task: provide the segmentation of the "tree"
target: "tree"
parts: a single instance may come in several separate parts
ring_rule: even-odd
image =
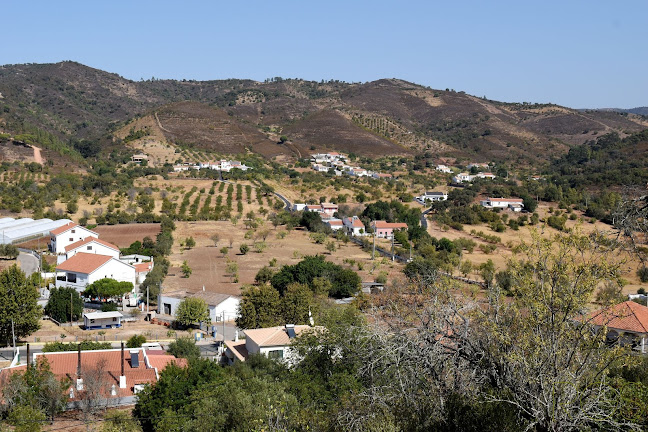
[[[192,249],[194,246],[195,248],[196,243],[193,237],[191,236],[185,240],[185,245],[187,249]]]
[[[249,247],[247,244],[244,243],[240,245],[240,252],[242,255],[246,255],[249,251],[250,248]]]
[[[142,344],[146,343],[146,337],[142,335],[133,335],[128,339],[126,343],[126,347],[131,348],[138,348],[142,346]]]
[[[238,272],[238,264],[234,261],[230,261],[227,265],[226,270],[229,275],[233,280],[235,278]]]
[[[331,240],[326,243],[326,250],[330,253],[332,254],[336,250],[336,246],[335,242]]]
[[[533,213],[536,209],[538,204],[537,201],[530,196],[526,196],[523,198],[523,202],[524,210],[530,213]]]
[[[192,270],[189,266],[186,260],[182,262],[181,271],[182,272],[184,277],[187,278],[192,274]]]
[[[494,263],[490,258],[487,262],[483,263],[479,266],[479,272],[484,282],[488,287],[492,285],[496,270]]]
[[[176,311],[176,320],[183,325],[191,325],[195,323],[200,323],[204,322],[206,323],[211,322],[208,307],[204,299],[188,297],[181,301]]]
[[[168,347],[167,352],[172,355],[179,358],[195,359],[200,357],[200,350],[193,339],[188,337],[178,338],[176,341],[170,343]]]
[[[271,286],[267,285],[262,285],[258,286],[249,286],[244,288],[239,306],[239,311],[236,321],[237,327],[244,329],[251,329],[263,327],[269,327],[281,324],[281,302],[279,292]]]
[[[214,244],[214,247],[217,247],[220,240],[220,236],[217,234],[213,234],[210,238]]]
[[[310,288],[306,285],[295,283],[288,286],[281,300],[281,313],[284,323],[301,324],[309,324],[309,308],[313,302],[313,294]]]
[[[83,300],[75,289],[71,287],[63,287],[59,288],[52,288],[50,291],[50,296],[47,304],[45,308],[45,314],[46,314],[58,322],[69,322],[71,317],[73,321],[78,321],[83,313],[84,304]]]
[[[279,139],[279,143],[282,144],[284,144],[288,139],[286,135],[281,135]]]
[[[225,246],[220,249],[220,253],[225,257],[228,255],[229,249],[227,246]]]
[[[13,323],[13,329],[17,340],[34,332],[39,329],[39,323],[42,313],[42,309],[37,303],[39,297],[39,293],[36,286],[31,281],[26,278],[24,274],[15,264],[0,273],[0,345],[8,345],[12,339],[12,321]]]
[[[255,277],[255,282],[258,284],[265,284],[271,281],[273,274],[274,276],[274,271],[268,266],[263,266],[257,273]]]
[[[460,267],[459,269],[462,274],[464,278],[467,278],[468,276],[472,271],[473,267],[472,263],[468,260],[465,260],[461,262]]]
[[[130,282],[120,282],[111,278],[105,278],[98,280],[87,286],[83,294],[88,297],[113,298],[120,298],[133,290],[133,284]]]
[[[136,420],[132,418],[128,412],[120,411],[114,410],[116,411],[108,411],[104,416],[104,421],[100,432],[142,432]]]

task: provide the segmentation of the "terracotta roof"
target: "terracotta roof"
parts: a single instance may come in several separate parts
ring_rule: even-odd
[[[349,224],[350,225],[354,228],[364,228],[364,225],[360,219],[356,217],[352,218],[345,218],[345,223]]]
[[[288,335],[284,326],[280,326],[276,327],[245,330],[246,338],[249,338],[256,343],[259,347],[270,346],[286,346],[291,344],[291,340]],[[312,328],[307,325],[295,325],[294,329],[296,335],[298,335],[305,330]]]
[[[391,223],[384,221],[375,221],[371,224],[376,228],[381,229],[393,229],[408,228],[408,225],[405,223]]]
[[[151,270],[153,266],[153,262],[146,262],[144,263],[140,263],[132,265],[134,266],[137,273],[147,272]]]
[[[50,231],[50,234],[55,236],[65,232],[70,229],[75,227],[79,225],[73,222],[71,222],[67,224],[55,229]]]
[[[606,326],[609,328],[638,333],[648,333],[648,307],[639,304],[632,301],[627,301],[592,313],[589,317],[590,322],[599,326]]]
[[[113,258],[111,256],[95,254],[90,254],[82,252],[79,252],[69,259],[56,266],[56,271],[68,271],[77,273],[90,274],[109,261]]]
[[[321,206],[323,207],[338,208],[338,206],[337,204],[329,203],[322,203]]]
[[[117,246],[102,240],[90,236],[84,239],[71,244],[65,248],[65,253],[78,248],[92,242],[95,242],[119,252],[121,250]]]
[[[181,368],[187,366],[188,363],[186,359],[182,358],[176,358],[170,355],[166,354],[153,354],[147,351],[147,356],[149,360],[149,364],[159,372],[165,369],[169,364],[174,363]]]
[[[331,226],[342,226],[343,224],[344,223],[340,220],[330,220],[326,222]]]
[[[225,341],[226,346],[234,355],[239,361],[244,361],[248,358],[249,354],[247,349],[245,345],[245,340],[240,340],[238,341]]]

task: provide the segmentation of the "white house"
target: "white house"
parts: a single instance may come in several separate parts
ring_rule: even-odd
[[[110,278],[122,282],[129,282],[136,285],[136,272],[135,267],[111,256],[85,253],[86,252],[78,252],[74,256],[60,264],[57,265],[56,270],[57,274],[65,273],[56,277],[56,287],[72,287],[81,293],[90,284],[98,280],[105,278]]]
[[[140,263],[151,262],[154,260],[151,256],[147,256],[138,254],[132,254],[130,255],[126,255],[122,256],[118,259],[132,265]]]
[[[321,213],[329,217],[333,217],[334,213],[338,211],[338,206],[337,204],[327,203],[321,203],[320,205],[321,209]]]
[[[356,216],[350,217],[352,218],[346,217],[343,220],[343,224],[345,229],[349,235],[357,236],[361,236],[365,235],[366,230],[364,225],[360,219]]]
[[[235,296],[204,291],[200,291],[192,293],[184,291],[177,291],[168,293],[160,294],[158,298],[158,313],[175,316],[179,305],[185,298],[198,298],[202,299],[207,303],[211,322],[216,322],[229,321],[236,319],[240,302],[240,298]]]
[[[154,265],[153,261],[144,262],[135,264],[130,264],[135,267],[136,277],[136,284],[140,284],[143,283],[146,277],[152,269],[153,269]]]
[[[287,324],[283,326],[245,330],[245,340],[225,341],[226,349],[226,356],[230,364],[246,361],[251,354],[262,354],[270,358],[284,361],[290,364],[294,362],[294,353],[290,347],[294,339],[305,331],[315,329],[307,325],[299,325]]]
[[[448,166],[444,165],[437,165],[436,168],[436,170],[444,173],[452,173],[452,171]]]
[[[306,205],[307,204],[301,203],[294,203],[292,207],[292,211],[294,212],[298,211],[302,211],[305,209]]]
[[[110,312],[100,312],[84,313],[84,326],[86,330],[90,330],[108,328],[117,328],[121,327],[121,320],[123,316],[120,312],[114,311]]]
[[[320,164],[315,163],[313,164],[312,165],[312,169],[316,171],[317,172],[328,172],[329,168],[330,167]]]
[[[470,174],[466,172],[462,172],[453,177],[453,181],[454,183],[458,183],[469,182],[473,180],[475,176]]]
[[[325,221],[325,222],[329,227],[332,231],[336,231],[340,230],[344,228],[343,221],[339,219],[335,218],[332,218]]]
[[[392,174],[384,173],[379,173],[375,172],[371,174],[373,178],[378,179],[388,180],[393,178],[393,176]]]
[[[479,178],[493,179],[496,178],[496,175],[495,175],[490,172],[481,172],[476,174],[476,177]]]
[[[466,168],[470,170],[471,169],[474,167],[478,169],[481,168],[489,169],[489,164],[487,163],[469,163]]]
[[[64,254],[67,246],[91,236],[91,237],[98,238],[99,236],[96,232],[92,231],[73,222],[72,222],[50,231],[50,243],[49,248],[50,252],[57,254]]]
[[[70,245],[65,248],[65,253],[57,255],[57,265],[69,259],[79,252],[84,252],[90,254],[95,254],[111,256],[115,258],[119,258],[120,252],[119,247],[94,237],[90,236],[83,239]]]
[[[448,194],[445,192],[430,191],[426,191],[423,195],[416,197],[416,199],[419,203],[424,205],[428,202],[444,201],[448,199]]]
[[[488,198],[480,201],[481,206],[491,209],[495,209],[497,208],[501,209],[505,209],[509,208],[516,212],[520,212],[523,208],[523,200],[515,198]]]

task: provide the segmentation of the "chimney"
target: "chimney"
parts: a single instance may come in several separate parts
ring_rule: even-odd
[[[235,333],[235,337],[234,341],[237,342],[239,339],[238,330],[236,330]]]
[[[30,362],[30,346],[28,342],[26,345],[26,359],[27,365],[29,368]]]
[[[119,380],[119,387],[122,388],[126,388],[126,380],[124,368],[125,368],[124,363],[125,363],[124,352],[124,342],[121,342],[121,372]]]
[[[84,390],[83,389],[83,380],[81,377],[81,346],[82,345],[78,344],[78,355],[77,374],[76,387],[78,391]]]

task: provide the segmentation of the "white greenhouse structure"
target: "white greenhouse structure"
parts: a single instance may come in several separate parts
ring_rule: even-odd
[[[48,235],[50,231],[72,222],[71,220],[67,219],[52,220],[47,218],[43,219],[34,220],[30,218],[13,219],[13,218],[6,217],[0,219],[0,244],[10,244],[19,243]]]

